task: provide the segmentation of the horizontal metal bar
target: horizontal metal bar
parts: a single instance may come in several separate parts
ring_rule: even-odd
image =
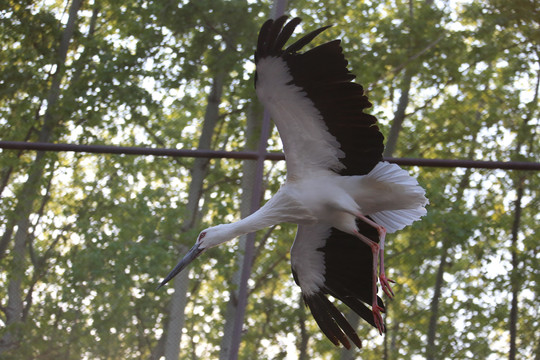
[[[165,148],[132,147],[122,146],[100,145],[59,144],[53,143],[26,142],[8,141],[0,141],[0,148],[6,149],[25,150],[50,151],[67,151],[89,153],[118,154],[135,155],[150,155],[157,156],[180,157],[217,158],[252,159],[257,159],[258,153],[254,151],[236,152],[213,150],[200,150]],[[266,158],[270,160],[284,160],[284,155],[281,153],[267,153]]]
[[[501,161],[485,161],[477,160],[455,159],[436,159],[414,158],[385,158],[386,161],[395,163],[399,165],[408,166],[437,167],[456,168],[456,167],[465,168],[488,169],[517,170],[527,170],[540,171],[540,163],[536,162]]]
[[[122,146],[100,145],[61,144],[49,143],[30,142],[10,141],[0,141],[0,148],[4,149],[17,150],[58,151],[67,151],[89,153],[98,153],[136,155],[145,155],[179,157],[226,158],[241,159],[257,159],[259,155],[256,151],[240,151],[198,150],[163,148],[131,147]],[[384,160],[401,165],[406,166],[439,167],[456,168],[454,167],[485,169],[522,170],[540,170],[540,163],[536,162],[496,161],[463,160],[457,159],[434,159],[412,158],[385,158]],[[267,152],[264,156],[266,160],[285,160],[284,153],[271,153]]]

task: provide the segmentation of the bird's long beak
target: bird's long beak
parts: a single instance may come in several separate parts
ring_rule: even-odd
[[[182,259],[178,263],[175,267],[160,284],[157,289],[161,288],[163,286],[178,274],[203,252],[204,248],[199,248],[199,243],[197,242]]]

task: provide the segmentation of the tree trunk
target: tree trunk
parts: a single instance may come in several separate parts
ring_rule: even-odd
[[[402,128],[403,122],[405,118],[406,109],[409,103],[409,94],[411,86],[413,73],[411,69],[408,66],[405,70],[404,76],[401,85],[401,94],[391,127],[390,132],[388,137],[383,155],[386,157],[391,157],[394,153],[397,146],[398,137],[400,132]]]
[[[14,329],[6,331],[0,340],[0,353],[15,347],[21,334],[16,329],[18,324],[22,323],[23,308],[22,291],[21,287],[26,265],[25,252],[31,215],[33,211],[33,206],[39,195],[40,184],[46,164],[45,152],[37,152],[36,157],[29,170],[29,176],[18,195],[18,201],[13,214],[13,218],[17,219],[12,226],[6,229],[0,242],[6,251],[15,228],[14,243],[10,265],[10,277],[8,286],[7,303],[5,313],[6,327]],[[74,0],[71,4],[67,23],[62,36],[56,60],[57,70],[53,76],[51,85],[47,97],[47,108],[44,115],[44,123],[39,135],[38,142],[46,142],[50,141],[58,120],[54,114],[56,105],[60,95],[60,85],[63,77],[68,48],[74,33],[78,12],[83,0]]]
[[[300,293],[299,300],[299,304],[300,308],[299,310],[300,314],[299,318],[300,334],[300,338],[298,341],[298,360],[309,360],[309,356],[307,351],[308,347],[308,344],[310,336],[306,328],[306,314],[304,301],[302,296]]]
[[[14,168],[13,166],[9,166],[0,170],[0,200],[3,193],[9,183],[9,181],[13,172]],[[27,132],[22,141],[28,141],[32,134],[35,129],[30,128]],[[6,244],[0,243],[0,258],[2,257],[1,255],[4,251],[7,245],[7,241]],[[39,123],[39,110],[35,110],[35,124]],[[15,156],[18,160],[25,151],[20,150]],[[41,108],[43,100],[42,101],[37,108]]]
[[[517,247],[522,208],[522,199],[524,192],[524,185],[525,179],[523,175],[518,178],[516,185],[517,191],[517,197],[515,203],[515,209],[514,218],[512,226],[511,260],[512,266],[510,277],[512,298],[509,319],[510,344],[509,355],[509,360],[515,360],[517,352],[517,341],[518,303],[518,299],[521,283],[520,278],[519,259]],[[533,117],[537,108],[540,86],[540,72],[538,72],[534,95],[530,103],[532,105],[529,112],[523,121],[522,128],[526,129],[530,121]],[[518,136],[518,140],[515,151],[516,156],[520,156],[522,150],[523,140]],[[536,358],[540,358],[540,342],[536,349]],[[531,138],[531,143],[535,145],[534,134]],[[527,133],[528,132],[523,130],[518,133]],[[531,153],[533,147],[531,144]]]
[[[233,289],[226,309],[224,330],[220,348],[220,360],[225,360],[229,358],[231,347],[231,343],[238,300],[238,291],[242,270],[247,235],[240,237],[238,245],[239,249],[237,253],[235,261],[238,265],[238,269],[232,279],[230,288]],[[252,160],[245,160],[243,164],[242,192],[240,210],[242,218],[249,216],[251,212],[251,205],[252,200],[256,166],[256,161]],[[258,134],[260,134],[260,111],[254,111],[253,106],[250,106],[247,113],[246,136],[246,151],[255,150],[257,147]]]
[[[453,226],[450,224],[446,224],[446,228],[443,232],[442,245],[440,259],[436,277],[436,282],[434,286],[434,291],[430,306],[430,316],[428,328],[426,350],[426,360],[435,360],[437,356],[436,340],[437,334],[437,328],[439,317],[440,300],[444,283],[444,275],[448,263],[450,250],[454,239],[453,235],[449,235],[453,231],[447,226]],[[456,198],[461,199],[469,184],[471,169],[468,168],[462,178],[458,186],[457,191]],[[467,158],[472,160],[477,143],[476,136],[469,151]]]
[[[185,321],[185,307],[187,303],[187,295],[189,271],[182,271],[175,279],[173,283],[175,292],[172,296],[169,308],[168,322],[166,326],[166,330],[162,336],[166,336],[164,354],[166,360],[178,360],[179,356],[182,331]],[[201,158],[196,158],[191,171],[191,182],[189,187],[188,198],[186,209],[188,216],[182,224],[182,232],[186,232],[192,229],[197,223],[199,219],[199,201],[202,195],[203,189],[203,183],[208,170],[209,159]],[[210,149],[212,137],[219,118],[219,107],[221,100],[225,77],[225,73],[222,72],[214,77],[211,91],[208,98],[203,127],[199,141],[198,149]],[[189,249],[184,245],[179,246],[179,253],[182,254]],[[163,343],[159,340],[158,344]]]
[[[398,359],[397,354],[399,354],[398,344],[397,341],[398,333],[400,326],[399,322],[395,319],[394,318],[393,322],[389,347],[388,355],[387,360]],[[386,338],[388,337],[387,335]]]
[[[524,180],[522,176],[518,181],[517,188],[517,198],[515,202],[515,207],[514,220],[512,226],[511,262],[512,264],[512,268],[510,276],[511,286],[511,293],[512,295],[509,321],[510,343],[509,360],[515,360],[517,351],[516,343],[517,333],[518,309],[518,300],[520,285],[520,279],[519,260],[517,251],[518,237],[518,233],[520,224],[521,212],[522,211],[521,204],[524,191]]]
[[[44,121],[43,126],[39,133],[38,142],[49,142],[58,120],[55,115],[55,107],[60,95],[60,87],[64,72],[68,48],[74,32],[79,9],[83,0],[74,0],[70,6],[68,21],[64,30],[58,52],[56,62],[56,71],[52,77],[51,86],[47,95],[47,107],[44,116]],[[20,194],[24,194],[25,201],[19,201],[14,211],[13,219],[21,219],[28,216],[31,211],[31,203],[37,198],[38,194],[36,183],[42,175],[45,164],[45,152],[38,151],[35,159],[29,171],[29,176],[26,182],[21,189]],[[20,228],[24,223],[12,223],[5,231],[0,241],[0,260],[4,255],[6,249],[7,249],[15,227]],[[18,196],[19,200],[22,197]]]
[[[436,344],[436,340],[440,300],[443,286],[444,286],[444,281],[443,277],[448,263],[448,258],[449,250],[448,239],[444,239],[443,248],[442,246],[439,265],[437,270],[436,281],[434,287],[434,291],[430,306],[430,316],[427,335],[426,356],[426,360],[432,360],[436,359],[437,351]]]
[[[185,308],[187,304],[187,294],[189,278],[189,271],[184,271],[178,274],[173,283],[174,291],[169,306],[169,313],[166,331],[164,335],[166,338],[164,344],[164,355],[166,360],[178,360],[180,352],[180,344],[182,332],[185,322]],[[181,253],[187,251],[188,248],[180,245],[179,250]]]
[[[391,308],[393,304],[390,301],[385,304],[386,308],[386,316],[384,319],[384,325],[386,329],[386,333],[384,334],[383,347],[383,360],[388,360],[395,359],[398,353],[397,344],[397,336],[399,329],[399,322],[394,318],[390,327],[387,321],[388,318],[391,318]]]

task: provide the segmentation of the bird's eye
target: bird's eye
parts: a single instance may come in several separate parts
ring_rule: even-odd
[[[206,235],[206,232],[201,232],[198,239],[199,241],[203,239]]]

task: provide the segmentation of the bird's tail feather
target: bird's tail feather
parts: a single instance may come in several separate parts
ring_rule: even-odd
[[[395,197],[394,202],[401,202],[405,208],[379,211],[373,213],[367,214],[377,223],[385,227],[388,233],[392,233],[396,231],[400,230],[418,220],[427,213],[425,206],[430,202],[425,196],[425,190],[418,184],[417,180],[406,171],[402,169],[397,165],[385,162],[379,162],[376,166],[366,177],[370,178],[379,183],[399,185],[400,189],[399,193],[391,194]]]

